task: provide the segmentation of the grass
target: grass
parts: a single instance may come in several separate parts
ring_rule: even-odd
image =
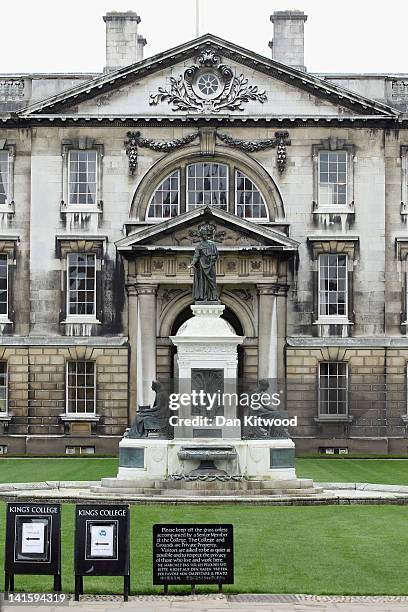
[[[64,458],[0,458],[0,483],[57,481],[62,480],[99,480],[103,477],[117,476],[118,459],[92,458]]]
[[[59,480],[98,480],[103,477],[116,476],[118,464],[118,460],[113,458],[0,458],[0,483],[21,482],[35,482]],[[311,478],[318,482],[367,482],[371,483],[408,485],[408,460],[404,459],[393,460],[385,459],[329,459],[297,458],[296,463],[297,476],[305,478]]]
[[[406,527],[408,516],[408,506],[355,506],[285,507],[244,505],[161,506],[157,505],[133,506],[131,520],[131,568],[132,592],[139,594],[155,593],[161,589],[152,586],[152,524],[159,522],[230,522],[234,524],[235,555],[235,584],[224,587],[228,592],[342,594],[408,594],[406,578],[408,571],[408,534]],[[70,593],[73,589],[73,529],[74,507],[67,503],[63,507],[62,554],[63,590]],[[84,578],[85,593],[121,593],[122,583],[121,578]],[[35,591],[51,589],[52,579],[48,577],[16,576],[16,590]],[[0,540],[4,535],[5,505],[0,503]],[[171,587],[170,592],[187,592],[187,587]],[[199,592],[216,591],[216,587],[201,586]],[[0,563],[2,565],[4,542],[0,541]]]
[[[310,478],[318,482],[360,482],[378,484],[391,484],[408,485],[408,460],[404,459],[397,459],[393,460],[385,459],[344,459],[334,460],[299,458],[296,462],[297,477]]]

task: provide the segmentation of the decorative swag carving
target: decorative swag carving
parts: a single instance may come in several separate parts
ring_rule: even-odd
[[[227,134],[217,132],[216,135],[220,140],[229,146],[240,149],[247,152],[254,152],[264,150],[270,148],[277,148],[276,161],[279,172],[283,173],[286,168],[287,158],[286,147],[290,145],[289,134],[287,131],[279,131],[275,133],[275,138],[271,138],[249,141],[234,138]]]
[[[155,151],[170,152],[186,145],[198,138],[199,134],[198,132],[190,134],[184,137],[178,139],[174,139],[170,141],[159,141],[142,137],[139,131],[135,132],[127,132],[127,139],[124,143],[126,148],[126,153],[129,160],[129,171],[133,175],[137,167],[138,155],[138,147],[144,147]]]

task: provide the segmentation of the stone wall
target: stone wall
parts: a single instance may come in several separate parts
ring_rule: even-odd
[[[8,362],[9,392],[9,411],[10,421],[0,421],[0,445],[7,445],[8,454],[65,454],[67,446],[95,447],[97,453],[116,453],[118,442],[128,425],[128,349],[126,345],[119,348],[87,346],[48,346],[5,347],[0,350],[0,358]],[[66,422],[62,418],[66,410],[66,364],[68,360],[90,360],[96,363],[96,413],[100,420],[94,424],[83,418]]]

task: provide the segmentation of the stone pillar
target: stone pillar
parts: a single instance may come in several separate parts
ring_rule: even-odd
[[[136,366],[137,370],[137,405],[146,405],[151,404],[154,398],[154,394],[151,389],[151,382],[156,379],[156,297],[158,285],[136,285],[137,299],[138,306],[137,309],[137,362]]]
[[[258,313],[258,318],[259,322],[258,327],[258,379],[266,378],[267,379],[276,379],[278,375],[278,355],[277,336],[278,332],[277,293],[277,285],[257,285],[259,306]]]
[[[129,418],[129,425],[131,425],[134,419],[137,405],[137,336],[138,332],[137,328],[138,314],[138,301],[136,288],[134,284],[127,284],[128,304],[128,330],[130,350],[129,353],[129,372],[128,376],[129,402],[128,414]]]
[[[272,59],[302,71],[307,71],[304,62],[304,24],[307,19],[307,15],[297,9],[292,11],[275,11],[270,17],[274,27],[273,39],[269,44],[272,50]]]

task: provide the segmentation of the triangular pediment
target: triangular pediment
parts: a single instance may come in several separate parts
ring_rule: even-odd
[[[337,117],[358,116],[395,118],[399,112],[384,104],[368,99],[321,79],[269,59],[212,35],[208,34],[194,40],[117,71],[109,73],[30,106],[19,114],[26,118],[40,116],[68,116],[104,119],[133,119],[173,117],[199,118],[203,116],[266,117]],[[212,75],[215,79],[205,82],[205,75]]]
[[[215,227],[214,238],[220,251],[226,251],[247,249],[297,252],[298,243],[281,232],[269,226],[261,225],[238,217],[215,207],[201,207],[160,223],[143,228],[116,242],[117,250],[125,255],[130,252],[152,250],[190,251],[194,249],[196,243],[200,240],[198,232],[200,227],[205,223],[209,223]]]

